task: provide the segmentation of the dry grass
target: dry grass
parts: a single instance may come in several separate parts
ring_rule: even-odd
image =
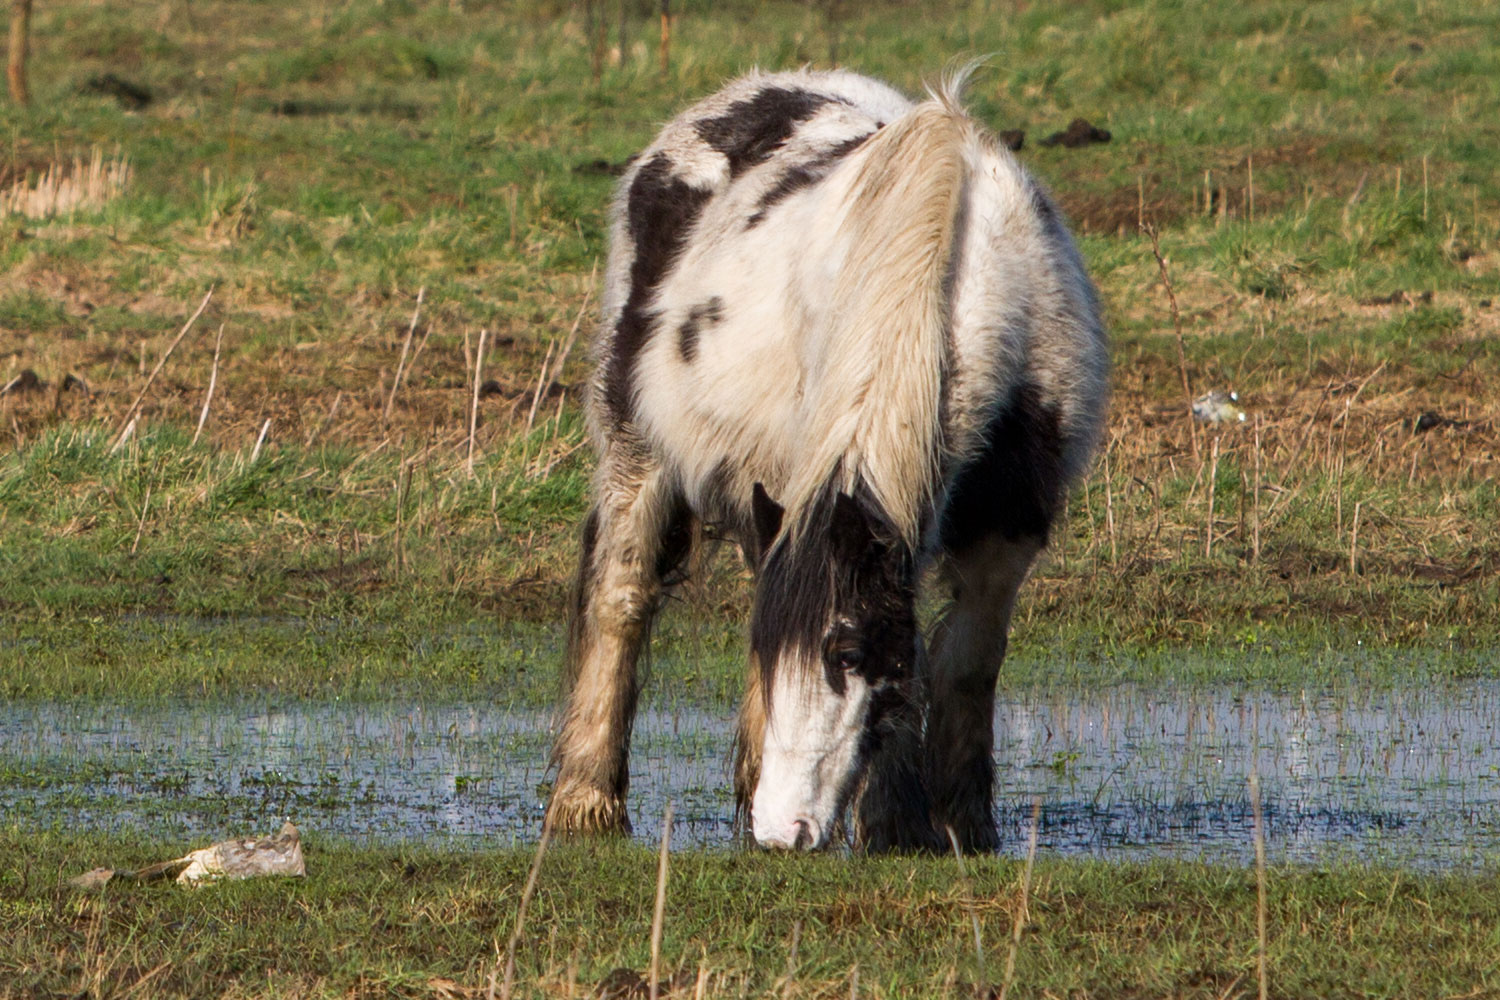
[[[123,194],[131,178],[131,166],[128,158],[118,150],[106,158],[101,148],[95,145],[87,161],[80,157],[73,158],[70,164],[55,162],[46,168],[34,182],[24,177],[0,193],[0,218],[11,215],[38,220],[97,210]]]
[[[1129,639],[1193,641],[1294,615],[1347,622],[1391,640],[1421,639],[1433,628],[1494,621],[1487,602],[1500,571],[1500,547],[1489,484],[1500,479],[1500,376],[1491,365],[1464,362],[1485,340],[1479,325],[1443,346],[1404,351],[1352,342],[1344,349],[1312,348],[1287,329],[1237,336],[1233,356],[1215,347],[1207,331],[1231,317],[1239,329],[1265,322],[1272,307],[1245,298],[1219,307],[1198,307],[1191,283],[1182,291],[1184,360],[1164,300],[1156,303],[1166,334],[1125,337],[1117,346],[1110,422],[1095,469],[1075,498],[1021,604],[1021,631],[1056,617]],[[483,371],[476,371],[475,337],[443,320],[441,302],[414,325],[411,300],[391,303],[374,333],[302,351],[221,351],[213,337],[187,337],[175,348],[168,332],[140,341],[100,338],[49,343],[37,377],[0,397],[0,421],[19,447],[67,425],[196,427],[213,382],[212,419],[197,432],[211,450],[274,453],[328,445],[358,454],[340,479],[358,494],[382,487],[364,478],[397,462],[396,481],[418,469],[470,470],[481,457],[496,472],[539,483],[586,451],[577,416],[587,370],[571,350],[591,292],[581,275],[545,309],[552,338],[486,334]],[[517,540],[536,555],[499,578],[522,582],[545,607],[562,596],[571,558],[571,532],[562,531],[538,550],[524,537]],[[1370,324],[1398,322],[1426,307],[1402,303],[1369,307],[1307,294],[1275,308],[1312,330],[1353,314]],[[1250,417],[1244,424],[1195,425],[1182,398],[1185,373],[1193,391],[1235,388]],[[398,529],[408,545],[454,529],[449,502],[428,495]],[[731,565],[709,562],[716,581],[701,605],[738,609],[743,582]],[[237,334],[217,292],[202,321],[224,323],[226,346]],[[85,373],[91,392],[62,388],[73,372]],[[1435,426],[1417,430],[1422,414],[1437,415]],[[558,510],[537,512],[546,520],[571,516]],[[1123,303],[1148,315],[1152,303]]]
[[[1445,874],[1331,866],[1312,871],[1274,867],[1266,874],[1265,917],[1275,933],[1258,952],[1258,877],[1250,870],[1177,861],[1122,865],[1038,857],[1026,901],[1013,891],[1026,877],[1024,860],[1008,858],[969,859],[974,894],[956,885],[952,858],[790,857],[690,852],[674,854],[670,916],[660,944],[660,996],[687,997],[998,997],[975,965],[969,922],[976,911],[988,940],[1011,939],[1019,922],[1026,923],[1010,996],[1241,998],[1257,995],[1259,955],[1264,953],[1271,996],[1492,996],[1499,985],[1493,955],[1497,902],[1491,873]],[[73,893],[55,873],[76,869],[78,857],[150,858],[149,847],[76,834],[0,832],[0,840],[23,862],[0,872],[0,926],[8,945],[0,960],[0,998],[48,995],[295,997],[498,997],[496,937],[517,932],[514,996],[647,998],[657,852],[622,844],[558,845],[549,853],[523,926],[516,910],[534,856],[524,849],[449,854],[419,848],[359,849],[325,841],[296,885],[251,881],[215,887],[211,896],[135,886],[88,896]]]

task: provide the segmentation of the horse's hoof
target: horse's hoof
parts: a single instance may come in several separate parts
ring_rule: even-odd
[[[628,836],[631,832],[631,825],[622,799],[599,789],[586,786],[576,785],[556,788],[547,808],[544,824],[555,836]]]

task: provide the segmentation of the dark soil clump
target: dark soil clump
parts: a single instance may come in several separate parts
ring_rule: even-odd
[[[107,73],[90,78],[80,89],[82,94],[109,97],[115,99],[120,106],[129,110],[143,110],[152,103],[154,96],[150,90],[145,87],[122,78],[113,73]]]
[[[1056,132],[1041,140],[1039,145],[1046,146],[1062,145],[1067,148],[1077,148],[1093,144],[1107,143],[1111,141],[1112,135],[1108,130],[1102,129],[1082,118],[1075,118],[1064,131]]]

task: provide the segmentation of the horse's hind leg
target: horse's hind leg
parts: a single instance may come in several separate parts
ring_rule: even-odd
[[[993,708],[996,680],[1005,655],[1009,622],[1018,590],[1043,543],[1037,538],[1007,539],[996,532],[946,556],[942,569],[943,581],[951,591],[952,604],[936,628],[931,643],[930,695],[925,756],[927,783],[933,802],[933,822],[939,831],[951,831],[964,851],[991,851],[999,846],[994,819]]]
[[[547,811],[547,821],[557,833],[629,833],[630,825],[625,806],[628,783],[628,749],[639,689],[637,663],[662,591],[662,580],[681,564],[691,543],[691,518],[663,470],[617,448],[604,455],[596,482],[596,503],[585,524],[570,624],[567,655],[570,690],[562,727],[553,751],[556,781]]]

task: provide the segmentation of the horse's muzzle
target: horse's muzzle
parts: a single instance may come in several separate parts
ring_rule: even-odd
[[[779,850],[813,850],[823,846],[824,833],[817,821],[807,816],[799,816],[789,823],[770,828],[762,828],[759,823],[755,824],[754,835],[758,844],[765,848]]]

